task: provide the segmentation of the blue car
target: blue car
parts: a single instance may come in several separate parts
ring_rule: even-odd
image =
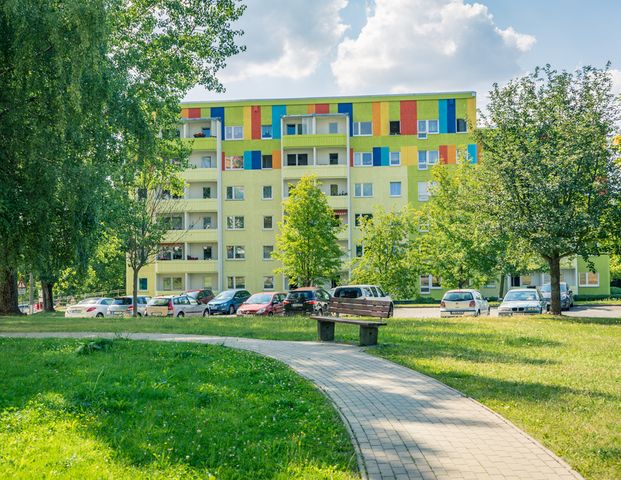
[[[230,289],[221,292],[207,304],[210,315],[217,314],[235,314],[238,307],[248,299],[252,295],[247,290],[239,289]]]

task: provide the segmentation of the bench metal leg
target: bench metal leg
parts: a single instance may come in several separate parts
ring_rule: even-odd
[[[360,330],[359,341],[360,346],[369,346],[377,344],[378,336],[378,327],[368,326],[360,326]]]
[[[317,322],[318,336],[320,341],[334,341],[334,336],[335,326],[334,322],[329,322],[319,321]]]

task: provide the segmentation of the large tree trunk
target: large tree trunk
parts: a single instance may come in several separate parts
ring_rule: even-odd
[[[499,293],[499,298],[503,298],[504,297],[505,283],[506,279],[506,275],[502,274],[501,274],[500,278]]]
[[[54,306],[53,299],[53,287],[55,282],[41,280],[41,284],[43,296],[43,310],[46,312],[55,312]]]
[[[8,314],[15,315],[21,314],[18,302],[17,277],[16,271],[8,267],[0,267],[0,315]]]
[[[550,310],[552,314],[557,315],[561,315],[561,306],[560,283],[560,257],[556,256],[547,258],[550,270],[551,288],[551,305]]]
[[[138,287],[138,283],[139,269],[133,269],[133,286],[132,290],[133,304],[133,310],[132,315],[133,317],[137,317],[138,311],[138,303],[137,299]]]

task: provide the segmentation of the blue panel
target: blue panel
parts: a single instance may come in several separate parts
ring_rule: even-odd
[[[225,111],[224,107],[211,107],[211,112],[210,114],[212,118],[220,118],[221,120],[221,139],[224,140],[225,138]]]
[[[342,113],[350,115],[349,116],[349,128],[350,136],[354,135],[353,134],[353,107],[352,103],[338,103],[338,113]]]
[[[387,147],[381,147],[381,166],[389,166],[389,148]]]
[[[448,133],[448,127],[447,123],[448,117],[448,100],[439,100],[439,133]]]
[[[244,170],[251,170],[252,168],[252,151],[244,151]]]
[[[373,166],[381,166],[381,147],[373,147]]]
[[[272,139],[281,139],[281,117],[286,115],[286,105],[272,105]]]
[[[477,153],[477,145],[475,144],[468,144],[467,149],[467,151],[470,163],[476,163],[478,162]]]
[[[261,151],[252,151],[252,169],[261,169],[262,161],[262,156]]]
[[[456,99],[449,99],[447,105],[447,133],[456,133]]]

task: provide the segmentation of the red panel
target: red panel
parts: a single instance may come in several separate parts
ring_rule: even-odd
[[[223,172],[225,169],[225,152],[222,152],[221,157],[222,155],[221,162],[221,168]]]
[[[400,102],[400,123],[401,135],[417,135],[417,102],[414,100],[405,100]]]
[[[440,163],[443,164],[447,164],[448,162],[448,146],[446,145],[440,145],[439,147],[439,151]]]
[[[353,148],[350,148],[350,166],[353,167],[354,163],[354,152]]]
[[[251,138],[257,140],[261,139],[261,106],[251,106]]]
[[[201,118],[201,108],[189,108],[188,111],[188,118]]]
[[[328,114],[329,112],[329,104],[316,104],[315,107],[315,113],[318,114]]]

